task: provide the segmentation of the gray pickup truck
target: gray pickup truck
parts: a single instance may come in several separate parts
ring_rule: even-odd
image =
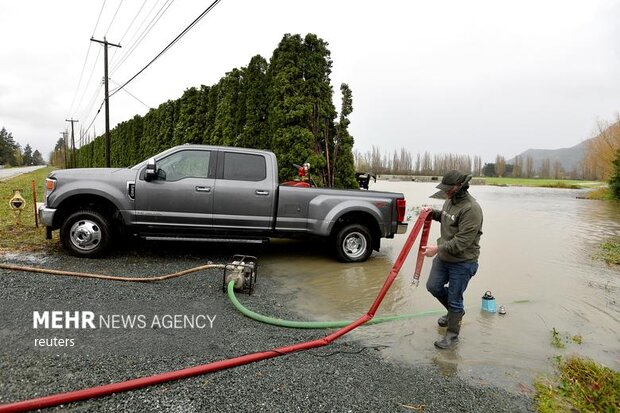
[[[345,262],[360,262],[368,259],[373,250],[379,250],[381,237],[389,238],[406,231],[404,195],[399,193],[288,186],[278,184],[278,167],[276,157],[271,151],[186,144],[174,147],[130,168],[101,168],[56,170],[47,177],[45,203],[39,207],[39,219],[47,228],[47,238],[51,239],[52,231],[59,229],[61,244],[66,251],[81,258],[102,256],[109,249],[113,237],[121,233],[138,236],[151,240],[261,243],[272,237],[291,238],[305,235],[330,241],[338,259]]]

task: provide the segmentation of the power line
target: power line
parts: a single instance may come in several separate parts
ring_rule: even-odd
[[[165,0],[164,4],[161,7],[153,17],[147,26],[134,43],[129,46],[127,52],[120,58],[119,62],[115,64],[111,71],[113,73],[126,61],[140,44],[148,35],[155,26],[160,20],[174,2],[176,0]]]
[[[106,3],[106,0],[104,0],[102,4],[102,6],[99,13],[95,26],[93,30],[93,33],[92,35],[93,37],[97,28],[103,11]]]
[[[121,0],[114,14],[106,31],[104,36],[108,36],[107,35],[109,31],[112,26],[113,22],[114,22],[117,15],[122,5],[124,0]]]
[[[84,134],[82,134],[82,138],[88,132],[93,125],[97,117],[101,111],[104,105],[105,101],[104,99],[101,103],[101,104],[93,118],[86,129],[80,132]]]
[[[125,55],[127,51],[133,47],[133,43],[132,43],[144,25],[147,21],[151,14],[158,4],[159,4],[160,0],[156,0],[140,24],[127,43],[125,50]],[[153,17],[152,21],[155,17]]]
[[[135,22],[137,18],[140,14],[146,4],[147,0],[144,0],[141,6],[135,15],[125,31],[121,37],[119,41],[120,45],[123,41],[125,37]],[[116,53],[118,49],[114,49],[112,55],[110,59],[113,60]]]
[[[80,73],[79,80],[77,85],[70,105],[69,112],[72,112],[73,110],[74,105],[83,77],[86,66],[90,52],[92,44],[90,41],[89,44],[84,62]]]
[[[98,96],[101,91],[103,87],[103,82],[104,81],[100,82],[98,87],[95,91],[91,98],[86,105],[86,109],[80,113],[82,119],[83,118],[89,118],[96,101]]]
[[[92,42],[89,42],[87,51],[81,71],[79,78],[79,80],[74,93],[69,110],[70,114],[73,110],[75,101],[78,94],[85,70],[92,45]],[[104,0],[95,24],[93,31],[93,35],[96,30],[102,14],[103,10],[105,6],[106,0]],[[91,74],[92,77],[92,71]]]
[[[97,54],[96,58],[87,81],[86,81],[85,85],[89,85],[93,75],[95,71],[96,66],[98,62],[99,57],[101,53],[101,49],[100,49]],[[77,107],[80,107],[86,94],[88,90],[88,86],[87,88],[86,86],[78,102]]]
[[[204,16],[212,10],[221,0],[216,0],[206,9],[191,23],[172,41],[154,58],[143,68],[111,94],[110,96],[112,96],[131,82],[167,51],[201,20]]]
[[[127,88],[121,89],[147,108],[150,109],[152,109],[152,107],[148,105],[131,93]],[[118,86],[120,86],[119,83],[118,83],[112,79],[109,80]],[[114,92],[116,89],[113,91]]]

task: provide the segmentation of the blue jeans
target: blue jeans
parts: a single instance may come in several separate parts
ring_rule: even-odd
[[[429,277],[426,284],[427,290],[441,302],[444,303],[447,301],[449,311],[460,313],[464,313],[463,294],[467,287],[469,281],[476,273],[478,269],[478,262],[462,262],[456,263],[448,262],[436,257],[433,261]]]

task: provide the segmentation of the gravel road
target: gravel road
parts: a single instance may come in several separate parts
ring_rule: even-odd
[[[168,281],[150,284],[134,284],[46,275],[0,269],[0,339],[3,348],[0,357],[0,404],[134,378],[197,365],[322,337],[328,331],[284,329],[255,322],[237,312],[222,292],[222,270],[208,270]],[[345,336],[329,346],[276,358],[210,374],[61,407],[55,410],[78,412],[96,411],[235,412],[534,412],[531,395],[513,394],[498,388],[468,383],[454,376],[446,376],[434,366],[423,365],[411,366],[397,365],[382,358],[380,348],[369,348]],[[107,259],[91,260],[60,256],[6,254],[0,257],[2,263],[125,276],[149,276],[165,274],[204,264],[209,260],[219,264],[229,261],[232,249],[202,253],[166,247],[166,254],[141,249],[138,253],[119,252]],[[61,329],[33,329],[33,311],[53,310],[65,311],[91,311],[98,315],[143,315],[145,328]],[[304,319],[287,307],[290,291],[281,281],[260,273],[260,258],[257,289],[252,296],[239,295],[240,302],[257,312],[286,319]],[[211,327],[153,328],[152,320],[165,314],[201,315],[216,316]],[[42,338],[46,345],[53,337],[66,340],[66,346],[40,346]]]

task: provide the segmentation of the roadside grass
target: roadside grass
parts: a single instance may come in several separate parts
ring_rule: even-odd
[[[558,188],[575,189],[579,189],[596,188],[606,184],[605,183],[598,181],[567,180],[532,178],[495,177],[485,177],[484,179],[487,185],[502,186],[515,186],[538,187]]]
[[[586,196],[587,199],[597,200],[612,201],[618,201],[614,199],[612,192],[608,186],[603,186],[605,187],[600,187],[593,190],[589,192]]]
[[[606,240],[601,246],[602,250],[601,254],[601,258],[605,260],[608,264],[613,265],[620,265],[620,237],[617,237]]]
[[[15,252],[42,251],[52,248],[53,243],[45,238],[45,228],[39,224],[39,229],[35,225],[35,210],[33,199],[32,181],[34,180],[36,197],[37,202],[43,202],[45,191],[45,177],[55,168],[45,167],[33,172],[17,176],[0,182],[0,252],[10,251]],[[25,199],[26,203],[19,217],[19,223],[17,223],[15,212],[10,207],[9,202],[14,195],[14,189],[20,189],[21,196]]]
[[[554,378],[543,377],[536,380],[534,384],[536,391],[535,399],[537,411],[541,413],[574,412],[620,412],[620,373],[586,358],[573,356],[564,360],[558,357],[557,374]]]

